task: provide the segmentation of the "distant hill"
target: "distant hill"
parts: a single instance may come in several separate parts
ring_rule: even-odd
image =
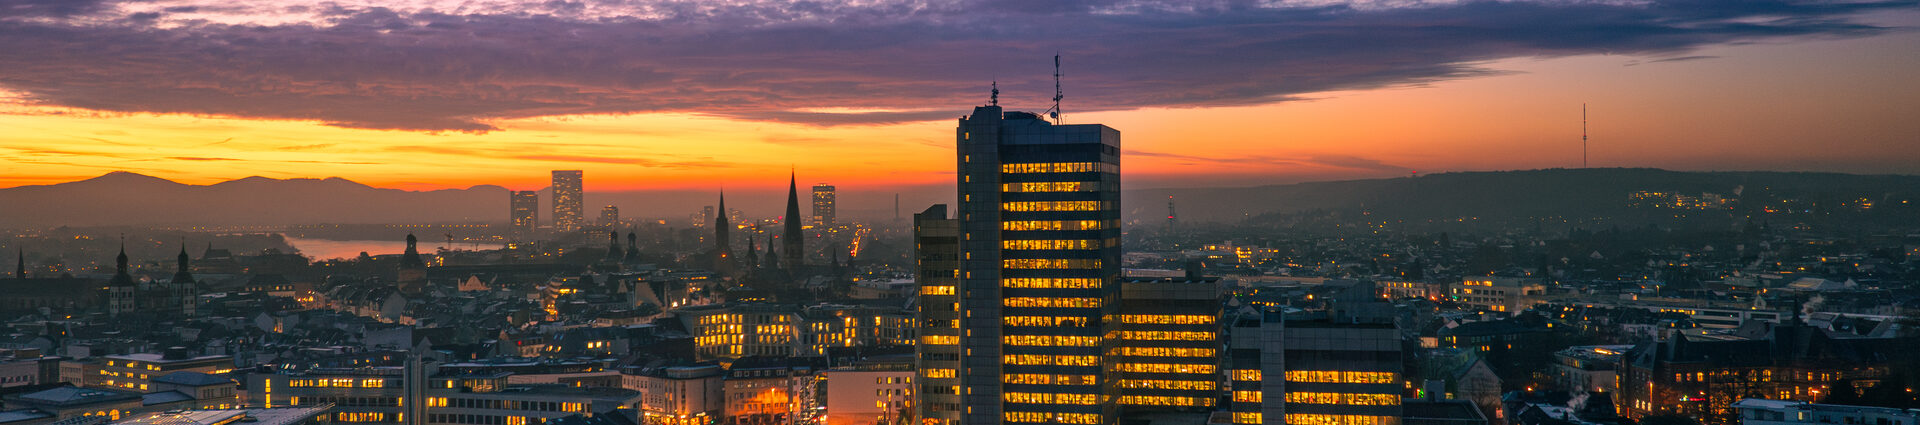
[[[1244,187],[1128,190],[1123,194],[1126,218],[1144,226],[1165,221],[1167,196],[1173,195],[1182,222],[1272,221],[1289,214],[1318,211],[1367,213],[1380,219],[1426,220],[1453,217],[1479,217],[1496,220],[1536,217],[1607,217],[1664,212],[1628,206],[1628,195],[1643,190],[1699,196],[1711,194],[1735,200],[1739,209],[1780,205],[1779,199],[1796,199],[1796,207],[1920,223],[1920,176],[1865,175],[1787,172],[1694,172],[1614,168],[1442,173],[1426,176]],[[0,228],[55,226],[138,225],[241,225],[435,223],[501,223],[507,219],[506,188],[489,185],[460,189],[417,191],[375,188],[344,179],[279,179],[252,177],[208,185],[190,185],[133,173],[117,172],[82,181],[0,189]],[[711,193],[695,191],[589,192],[586,201],[589,219],[597,214],[599,205],[618,204],[628,216],[682,217],[713,201]],[[777,217],[785,190],[729,192],[729,206],[738,205],[752,216]],[[842,193],[842,210],[891,215],[892,194]],[[900,206],[907,215],[936,202],[951,202],[952,188],[944,186],[913,189]],[[1865,214],[1851,206],[1863,198],[1879,206]],[[543,222],[549,193],[541,189]]]
[[[1480,217],[1488,219],[1509,219],[1531,217],[1592,217],[1645,213],[1647,208],[1628,208],[1629,195],[1642,190],[1700,196],[1707,194],[1746,200],[1740,208],[1761,208],[1769,200],[1792,199],[1812,208],[1839,208],[1842,202],[1856,203],[1861,197],[1880,204],[1886,213],[1911,212],[1920,207],[1920,176],[1874,175],[1792,172],[1686,172],[1655,169],[1606,168],[1446,173],[1414,177],[1306,183],[1236,188],[1157,189],[1129,191],[1125,199],[1129,218],[1149,222],[1164,220],[1167,196],[1174,196],[1180,220],[1200,222],[1231,222],[1258,217],[1317,210],[1365,211],[1381,219],[1431,219],[1453,217]]]
[[[279,179],[251,177],[208,185],[190,185],[129,172],[115,172],[90,179],[65,183],[0,189],[0,227],[126,225],[262,225],[340,223],[474,222],[498,220],[506,214],[506,189],[496,186],[476,186],[466,189],[415,191],[376,188],[339,178],[313,179]]]

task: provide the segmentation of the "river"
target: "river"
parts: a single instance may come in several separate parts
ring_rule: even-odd
[[[334,240],[285,237],[287,244],[300,251],[300,253],[316,261],[332,259],[347,259],[356,258],[362,252],[372,255],[397,254],[403,253],[406,245],[404,240]],[[477,245],[469,243],[456,243],[454,248],[462,250],[479,249],[483,250],[502,249],[503,245],[482,243]],[[445,243],[435,243],[422,240],[418,248],[424,253],[432,253]]]

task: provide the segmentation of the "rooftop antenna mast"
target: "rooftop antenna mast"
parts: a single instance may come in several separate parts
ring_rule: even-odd
[[[1588,143],[1587,120],[1587,108],[1585,103],[1583,103],[1582,108],[1582,168],[1588,168]]]
[[[992,86],[989,106],[997,106],[999,91],[997,88],[997,79],[992,82]]]
[[[1176,216],[1174,199],[1174,195],[1169,195],[1167,203],[1168,216],[1167,217],[1167,230],[1170,234],[1174,231],[1176,222]]]
[[[1062,75],[1060,68],[1060,54],[1055,54],[1054,59],[1055,71],[1053,75],[1055,79],[1056,92],[1053,98],[1054,104],[1052,108],[1048,111],[1048,116],[1054,120],[1056,125],[1064,122],[1060,119],[1061,111],[1060,101],[1063,97],[1060,82]]]

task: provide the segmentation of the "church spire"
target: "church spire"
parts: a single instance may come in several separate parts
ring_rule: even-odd
[[[728,218],[729,214],[725,204],[724,193],[724,189],[722,189],[719,195],[718,206],[716,210],[716,216],[714,220],[716,249],[717,255],[721,258],[731,257],[730,246],[730,230],[731,226]]]
[[[16,278],[21,279],[26,279],[26,268],[24,256],[24,248],[20,246],[17,250],[17,255]]]
[[[790,269],[802,266],[804,247],[804,237],[800,220],[800,211],[797,192],[797,176],[790,171],[789,191],[787,200],[784,229],[782,252],[784,266]]]
[[[630,230],[627,234],[627,249],[624,255],[626,260],[630,262],[636,262],[639,258],[639,251],[637,241],[637,236],[630,227]]]
[[[609,238],[609,247],[604,259],[609,262],[616,262],[621,260],[624,255],[625,250],[621,248],[619,240],[619,232],[615,231],[610,231]]]
[[[409,233],[406,238],[406,247],[403,254],[401,267],[404,269],[409,268],[417,268],[424,269],[426,266],[417,249],[417,239],[415,235]]]

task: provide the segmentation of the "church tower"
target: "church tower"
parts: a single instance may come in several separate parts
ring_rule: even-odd
[[[609,235],[609,245],[607,253],[604,257],[604,261],[608,263],[619,263],[624,257],[625,251],[621,246],[619,240],[619,232],[615,231],[611,231]]]
[[[426,265],[417,249],[417,239],[413,234],[409,233],[406,238],[406,247],[401,260],[397,281],[402,292],[416,294],[424,291],[426,282],[425,272]]]
[[[124,240],[116,260],[117,271],[108,284],[109,296],[109,316],[115,316],[137,310],[137,286],[129,272],[129,260],[124,248]]]
[[[797,195],[797,186],[794,175],[790,173],[789,191],[784,220],[784,240],[781,249],[781,262],[788,271],[796,271],[804,266],[804,238],[799,213],[799,205]],[[799,273],[789,273],[795,275]]]
[[[177,271],[170,283],[171,293],[169,299],[175,304],[166,308],[175,308],[183,316],[191,317],[196,315],[198,290],[197,283],[190,270],[190,259],[183,244],[177,256]]]
[[[730,233],[731,225],[728,218],[729,214],[725,205],[724,190],[719,195],[719,202],[715,217],[715,242],[714,263],[715,272],[723,275],[730,276],[733,257],[730,246]]]

